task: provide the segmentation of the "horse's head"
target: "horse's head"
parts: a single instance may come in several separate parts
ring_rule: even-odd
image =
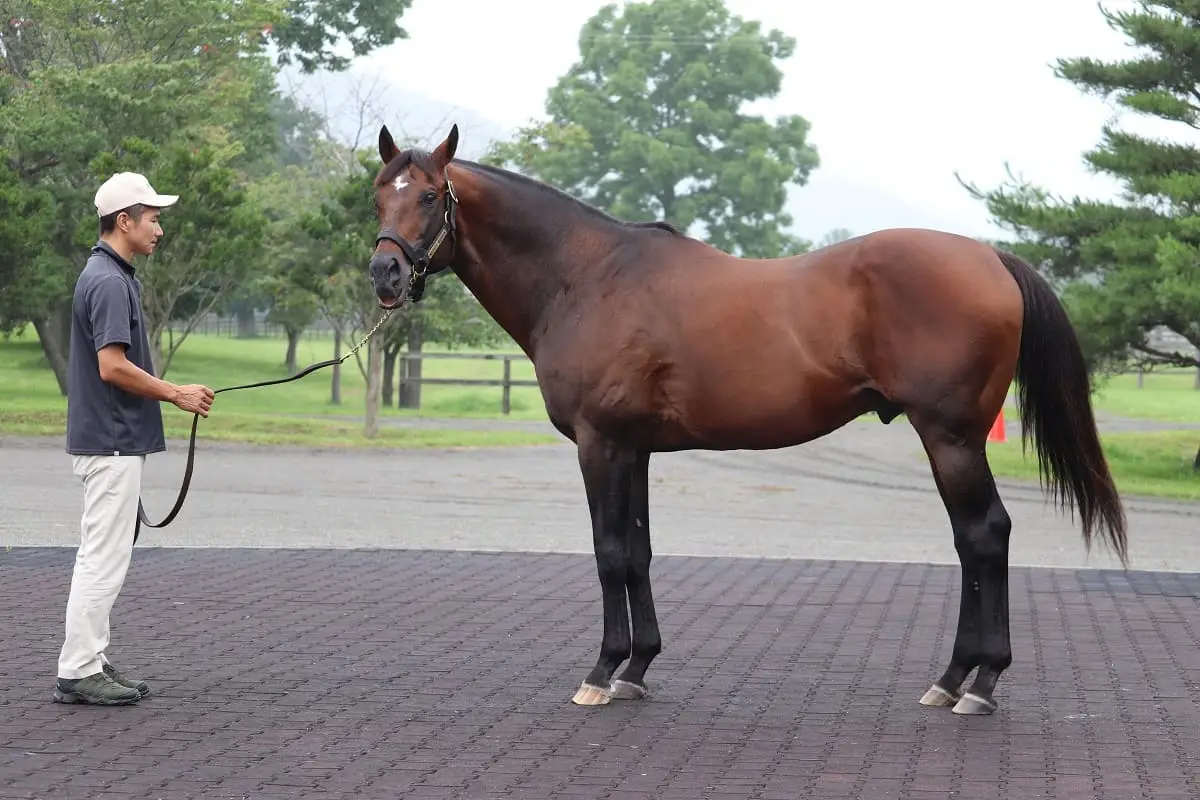
[[[414,150],[399,150],[385,125],[379,133],[379,150],[383,165],[375,180],[375,203],[380,229],[369,267],[377,297],[384,308],[395,308],[410,300],[419,301],[427,276],[449,267],[455,248],[457,196],[446,170],[454,156],[458,140],[458,130],[455,124],[446,139],[430,153]]]

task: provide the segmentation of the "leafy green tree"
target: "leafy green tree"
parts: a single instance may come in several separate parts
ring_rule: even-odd
[[[839,227],[827,231],[817,243],[817,247],[824,247],[848,240],[854,237],[854,233],[848,229]]]
[[[53,289],[43,285],[23,284],[22,280],[26,277],[23,267],[36,259],[51,230],[54,217],[53,197],[47,192],[30,192],[22,183],[21,176],[8,166],[9,159],[6,153],[0,150],[0,255],[0,321],[0,330],[10,330],[15,327],[4,317],[5,311],[18,308],[21,301],[31,297],[35,298]]]
[[[808,141],[809,123],[801,116],[784,116],[773,123],[743,110],[745,104],[777,95],[783,77],[777,62],[792,56],[796,40],[730,13],[721,0],[656,0],[605,6],[584,25],[579,38],[580,58],[549,92],[546,109],[549,119],[522,129],[515,141],[498,144],[486,160],[525,172],[623,218],[638,220],[664,219],[687,231],[698,225],[714,246],[747,256],[774,257],[805,249],[808,245],[784,232],[793,220],[783,210],[789,185],[802,186],[818,163],[817,151]]]
[[[267,310],[267,321],[282,326],[287,336],[287,347],[284,362],[290,375],[299,370],[296,357],[300,336],[320,315],[318,289],[310,274],[317,244],[304,232],[304,218],[335,192],[344,178],[338,146],[324,137],[325,119],[286,96],[279,96],[273,99],[273,116],[276,121],[278,149],[251,171],[256,178],[249,190],[266,217],[263,249],[253,276],[232,298],[252,312],[259,308]]]
[[[9,331],[32,321],[64,393],[71,291],[88,249],[99,234],[92,198],[98,184],[116,168],[145,172],[160,188],[183,197],[163,226],[210,215],[201,226],[204,240],[218,238],[211,225],[237,218],[240,208],[213,208],[210,201],[231,202],[231,194],[205,200],[194,192],[216,192],[226,185],[238,158],[250,158],[271,145],[270,119],[260,98],[271,90],[273,75],[263,53],[262,27],[276,17],[275,3],[210,0],[171,5],[141,0],[115,4],[101,0],[40,0],[10,4],[0,18],[0,148],[9,152],[9,168],[19,174],[24,193],[53,197],[52,221],[40,246],[17,265],[0,307],[0,317]],[[168,237],[160,254],[147,261],[144,275],[157,274],[150,293],[159,297],[172,271],[157,267],[183,248]],[[205,264],[218,273],[238,270],[238,260],[213,260]],[[153,330],[163,330],[167,319],[151,311]],[[219,232],[236,240],[236,229]],[[176,297],[166,303],[168,315]]]
[[[215,257],[227,245],[207,240],[186,247],[177,234],[184,229],[203,240],[232,234],[242,248],[251,247],[262,222],[244,185],[278,142],[277,116],[273,114],[275,66],[268,51],[274,45],[276,64],[298,63],[304,71],[347,66],[338,47],[359,53],[405,36],[397,21],[412,0],[314,2],[310,0],[191,0],[182,4],[155,0],[0,0],[0,151],[5,151],[5,168],[20,179],[4,198],[7,207],[40,208],[49,223],[38,245],[19,260],[5,264],[0,296],[0,331],[13,331],[32,321],[64,393],[71,289],[88,247],[98,235],[91,197],[112,163],[146,173],[161,190],[184,195],[163,223],[177,225],[169,245],[146,264],[161,288],[175,276],[165,314],[180,316],[184,334],[196,308],[219,306],[231,285],[241,287],[245,265],[255,257],[254,249],[241,249],[233,259]],[[232,204],[218,209],[188,192],[211,190],[213,199]],[[207,279],[197,285],[192,276],[201,267],[209,269]],[[167,270],[168,252],[178,256]],[[181,164],[195,173],[178,174]]]
[[[1188,352],[1156,344],[1150,334],[1161,326],[1200,349],[1200,149],[1186,141],[1200,120],[1200,4],[1181,0],[1143,0],[1130,10],[1119,12],[1102,11],[1111,27],[1123,33],[1140,51],[1130,58],[1108,62],[1085,57],[1059,59],[1054,74],[1099,97],[1114,99],[1122,109],[1139,116],[1177,124],[1182,135],[1174,142],[1122,131],[1114,123],[1103,127],[1100,144],[1084,155],[1092,170],[1115,179],[1122,187],[1119,199],[1105,200],[1060,197],[1011,175],[1007,184],[986,191],[964,182],[969,192],[985,202],[995,221],[1015,234],[1015,241],[1005,245],[1036,263],[1060,286],[1094,368],[1099,372],[1129,364],[1200,366],[1195,350]]]
[[[298,63],[305,72],[313,72],[321,67],[341,72],[349,66],[349,58],[334,51],[339,45],[348,44],[353,56],[360,56],[408,36],[398,22],[413,0],[287,0],[283,21],[273,27],[272,37],[279,50],[278,62],[282,64]]]

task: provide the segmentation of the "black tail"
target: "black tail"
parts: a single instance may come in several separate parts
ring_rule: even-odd
[[[1084,543],[1090,548],[1093,535],[1099,532],[1127,566],[1126,518],[1102,449],[1091,405],[1089,378],[1081,347],[1065,310],[1050,286],[1027,262],[1010,253],[997,250],[999,257],[1017,283],[1024,298],[1024,319],[1016,373],[1019,390],[1018,404],[1022,427],[1023,450],[1031,437],[1035,440],[1043,488],[1048,484],[1059,507],[1076,507],[1080,513]]]

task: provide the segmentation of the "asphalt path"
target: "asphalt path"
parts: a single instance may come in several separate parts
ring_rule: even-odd
[[[182,514],[167,528],[145,530],[138,546],[447,549],[498,551],[591,552],[591,534],[575,451],[569,443],[529,447],[421,450],[345,450],[256,447],[200,441],[192,487]],[[903,420],[888,426],[865,418],[817,441],[785,450],[658,454],[651,460],[651,523],[656,554],[946,563],[957,563],[949,523],[915,432]],[[77,543],[81,492],[59,439],[0,439],[0,546],[70,546]],[[1072,520],[1050,505],[1037,485],[1004,481],[1000,491],[1014,523],[1010,563],[1035,566],[1114,567],[1119,562],[1101,546],[1088,553]],[[1132,569],[1200,571],[1199,505],[1126,496]],[[172,504],[183,473],[185,442],[171,442],[167,453],[150,457],[143,495],[150,517],[161,518]],[[545,422],[416,420],[394,424],[551,430]],[[1106,429],[1154,428],[1154,423],[1105,419]],[[992,447],[1020,447],[1017,426],[1009,419],[1009,443]]]

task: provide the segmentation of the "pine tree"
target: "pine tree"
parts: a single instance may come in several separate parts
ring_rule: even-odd
[[[1120,109],[1141,117],[1165,121],[1179,133],[1168,140],[1149,138],[1106,124],[1098,146],[1084,155],[1092,170],[1115,179],[1123,187],[1117,200],[1060,199],[1041,188],[1014,180],[998,189],[985,192],[967,184],[969,192],[985,201],[995,221],[1016,234],[1017,241],[1004,244],[1035,263],[1060,286],[1093,367],[1173,365],[1200,367],[1200,156],[1195,130],[1200,129],[1200,0],[1141,0],[1131,11],[1103,12],[1110,26],[1125,35],[1140,51],[1131,59],[1106,62],[1086,57],[1058,59],[1054,73],[1087,93],[1115,101]],[[1182,337],[1192,348],[1163,345],[1162,328]]]

